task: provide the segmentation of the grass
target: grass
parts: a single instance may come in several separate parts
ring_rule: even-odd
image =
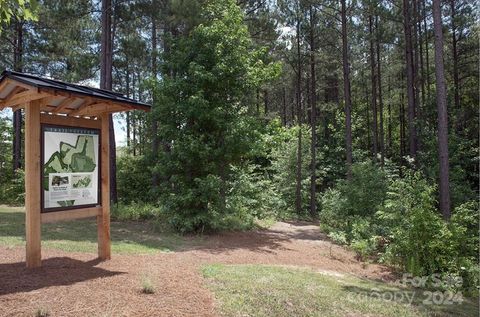
[[[478,304],[465,300],[462,304],[446,305],[427,305],[422,302],[425,298],[423,291],[404,288],[396,285],[356,278],[351,276],[338,277],[319,273],[312,270],[255,265],[207,265],[202,270],[209,287],[215,294],[222,315],[227,316],[323,316],[327,317],[346,316],[384,316],[388,317],[429,316],[478,316]],[[404,295],[404,302],[377,298],[378,296],[386,298],[395,294],[400,300],[400,293]],[[413,305],[408,304],[405,294],[414,295]]]
[[[183,243],[182,237],[176,234],[166,232],[156,233],[150,223],[144,222],[111,222],[112,251],[116,253],[137,254],[146,254],[160,252],[167,252],[172,251],[181,247]],[[72,221],[47,224],[42,224],[42,248],[47,248],[58,249],[70,252],[86,252],[93,253],[97,252],[97,231],[95,219],[85,219]],[[19,207],[12,207],[0,205],[0,245],[9,246],[23,246],[25,243],[25,218],[24,209]]]
[[[48,309],[42,308],[40,308],[35,311],[35,317],[49,317],[50,315],[50,313]]]
[[[155,287],[153,282],[151,278],[147,275],[146,275],[142,277],[141,285],[141,289],[142,293],[147,294],[154,294],[155,292]]]

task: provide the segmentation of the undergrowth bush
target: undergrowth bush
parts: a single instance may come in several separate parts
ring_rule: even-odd
[[[135,221],[142,220],[146,220],[158,218],[162,216],[163,212],[161,208],[149,203],[130,202],[129,204],[121,203],[116,204],[111,206],[111,217],[116,220],[122,220],[120,221],[131,220]]]
[[[296,195],[297,173],[298,135],[299,131],[299,127],[293,127],[289,129],[284,129],[281,140],[278,136],[278,143],[272,147],[271,157],[273,174],[273,183],[281,203],[278,207],[277,211],[279,218],[285,219],[292,218],[305,218],[308,214],[309,192],[310,176],[309,178],[311,132],[308,127],[303,126],[301,132],[302,143],[301,180],[301,208],[301,214],[296,213]]]
[[[435,193],[436,189],[417,173],[392,182],[384,206],[377,212],[377,218],[382,227],[387,230],[386,234],[391,241],[384,256],[385,261],[405,269],[415,275],[430,275],[449,265],[448,261],[452,258],[454,250],[448,242],[451,238],[451,234],[436,208]]]
[[[384,201],[387,188],[387,180],[385,172],[370,161],[368,160],[364,162],[358,163],[352,165],[352,180],[340,180],[336,187],[340,192],[346,203],[343,207],[344,209],[342,212],[348,215],[371,216],[376,212],[378,206]]]
[[[417,276],[431,276],[438,273],[443,277],[461,277],[463,281],[463,289],[468,292],[478,291],[479,281],[479,221],[478,217],[479,205],[477,201],[467,202],[455,208],[450,221],[445,221],[437,209],[437,188],[418,172],[405,171],[404,178],[393,177],[389,178],[382,172],[375,171],[377,167],[363,163],[354,165],[352,182],[344,181],[338,183],[336,187],[325,192],[321,199],[322,209],[320,216],[321,229],[326,231],[335,242],[349,245],[361,260],[375,259]]]
[[[151,201],[150,187],[152,183],[152,173],[150,172],[150,168],[144,156],[120,155],[117,159],[117,186],[118,196],[121,201],[125,203],[135,202],[140,200],[145,201]]]
[[[24,204],[25,198],[25,188],[24,184],[25,178],[25,174],[23,170],[19,169],[15,171],[15,175],[13,178],[9,179],[2,180],[2,182],[0,185],[0,203],[15,206],[20,206]]]

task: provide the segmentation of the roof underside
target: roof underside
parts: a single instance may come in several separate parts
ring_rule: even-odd
[[[42,112],[57,114],[61,114],[76,117],[96,117],[102,114],[134,110],[140,110],[149,111],[151,106],[147,104],[139,102],[110,91],[82,86],[44,78],[17,72],[5,71],[1,74],[0,81],[0,110],[10,106],[14,111],[23,108],[32,102],[40,108]]]

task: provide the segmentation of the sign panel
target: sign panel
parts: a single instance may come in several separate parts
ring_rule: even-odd
[[[95,129],[66,127],[60,126],[42,125],[42,212],[46,212],[87,207],[99,205],[100,197],[100,188],[99,184],[100,176],[99,152],[100,146],[99,141],[100,131]]]

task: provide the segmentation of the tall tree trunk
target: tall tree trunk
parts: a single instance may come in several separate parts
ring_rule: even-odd
[[[269,108],[269,99],[268,90],[264,90],[264,112],[265,118],[266,118]]]
[[[112,47],[113,43],[112,28],[112,11],[111,0],[102,0],[102,26],[101,49],[101,69],[100,88],[108,90],[112,90],[112,56],[113,52]],[[117,194],[116,171],[116,149],[114,129],[113,117],[110,113],[109,118],[110,159],[110,196],[112,201],[116,203],[118,200]]]
[[[127,144],[127,150],[130,151],[131,142],[131,128],[130,111],[127,111],[126,114],[126,124]],[[126,94],[129,99],[130,97],[130,70],[128,66],[128,61],[127,59],[126,76]]]
[[[389,101],[388,104],[387,109],[388,113],[388,117],[387,138],[387,151],[386,151],[388,156],[391,157],[393,156],[393,151],[392,146],[393,148],[392,131],[392,118],[391,105],[392,101]],[[389,75],[387,85],[388,94],[391,96],[391,80]]]
[[[221,182],[220,189],[219,187],[220,208],[222,212],[226,212],[226,198],[227,194],[226,189],[227,189],[226,174],[226,168],[227,164],[225,158],[224,160],[224,156],[219,162],[219,170],[218,170]],[[223,133],[220,137],[220,144],[219,148],[223,150],[225,141]]]
[[[310,214],[313,218],[317,218],[316,193],[316,151],[317,137],[316,128],[317,124],[316,103],[316,85],[315,62],[315,38],[314,34],[315,20],[315,12],[312,4],[309,11],[310,17],[310,59],[311,87],[310,91],[311,113],[311,151],[310,174]]]
[[[282,116],[283,126],[287,126],[287,117],[286,100],[286,89],[284,86],[282,89]]]
[[[435,67],[436,89],[436,97],[438,117],[438,142],[439,164],[439,186],[440,198],[439,196],[440,209],[444,218],[448,220],[451,214],[450,211],[449,174],[448,130],[448,117],[446,95],[446,86],[444,70],[443,49],[443,37],[442,24],[441,5],[440,0],[433,0],[433,13],[435,40]]]
[[[351,168],[352,164],[352,135],[351,112],[352,105],[351,102],[351,98],[350,77],[349,79],[350,72],[348,50],[348,34],[347,30],[346,7],[346,0],[342,0],[341,3],[342,43],[342,57],[343,71],[344,93],[345,104],[344,108],[345,114],[345,129],[346,155],[346,159],[347,179],[351,180],[352,176]]]
[[[375,26],[377,38],[376,39],[377,68],[378,91],[379,121],[379,138],[381,157],[381,165],[384,166],[385,154],[384,128],[383,100],[382,92],[381,61],[381,53],[380,48],[381,50],[380,39],[380,34],[378,22],[378,15],[375,18]]]
[[[427,98],[429,98],[430,94],[430,68],[429,51],[428,30],[427,19],[426,0],[422,1],[423,24],[424,29],[425,47],[425,63],[426,61],[425,69],[426,75],[425,73],[426,79],[425,77],[426,85],[426,90]]]
[[[297,53],[298,62],[297,75],[296,102],[297,112],[298,134],[297,155],[296,178],[296,211],[299,215],[302,211],[302,198],[301,194],[302,180],[302,112],[301,89],[301,67],[302,63],[301,59],[300,40],[300,20],[298,17],[296,29]]]
[[[13,168],[14,172],[22,167],[22,112],[20,109],[13,112],[13,132],[14,130],[13,139]],[[17,19],[15,23],[14,51],[13,58],[13,68],[15,71],[22,72],[23,68],[23,22]]]
[[[421,7],[422,5],[419,0],[415,0],[417,1],[417,19],[418,41],[418,46],[420,61],[420,70],[419,75],[421,90],[421,99],[420,108],[425,107],[426,103],[426,98],[425,75],[425,65],[424,58],[423,39],[424,35],[422,28],[422,18]]]
[[[372,139],[371,134],[370,115],[370,110],[369,104],[370,100],[368,87],[369,86],[365,85],[365,91],[366,119],[367,142],[367,147],[369,152],[372,153]]]
[[[412,32],[411,17],[411,13],[409,0],[403,0],[404,31],[405,39],[405,54],[406,64],[407,86],[408,110],[408,120],[409,142],[409,155],[417,162],[417,153],[416,142],[417,138],[415,120],[415,83],[413,63]]]
[[[461,110],[460,107],[459,80],[458,63],[458,56],[457,43],[458,41],[456,31],[456,7],[455,0],[450,0],[451,14],[451,21],[452,43],[453,70],[454,92],[454,106],[455,112],[460,113]]]
[[[295,121],[296,103],[295,104],[296,93],[292,93],[291,96],[290,105],[292,106],[290,107],[291,113],[291,121],[290,121],[292,125],[293,125]]]
[[[406,154],[406,139],[405,116],[404,95],[403,90],[400,95],[400,109],[399,114],[400,136],[400,173],[402,173],[402,168],[404,164],[404,158]]]
[[[137,140],[137,120],[136,111],[132,111],[131,123],[132,125],[132,148],[133,156],[137,156],[137,146],[136,148]],[[135,68],[132,74],[132,98],[136,100],[136,79]]]
[[[415,147],[416,154],[421,147],[421,138],[420,140],[422,126],[418,122],[420,115],[421,111],[420,96],[420,90],[419,86],[420,84],[419,69],[420,71],[419,62],[419,47],[421,44],[418,39],[418,35],[419,31],[417,27],[418,25],[417,21],[419,21],[418,9],[417,0],[412,0],[413,6],[413,19],[412,24],[413,34],[412,38],[413,44],[413,53],[414,61],[413,65],[414,85],[415,100],[414,117],[415,118],[414,125],[416,138],[415,143],[416,149]]]
[[[152,58],[151,62],[152,70],[152,77],[156,79],[157,73],[157,26],[155,17],[152,13],[151,21],[152,25],[151,26],[151,34],[152,54],[151,58]],[[158,134],[158,123],[157,119],[155,115],[153,115],[152,126],[152,152],[153,162],[157,162],[158,155],[160,144],[160,140]],[[154,171],[152,174],[152,184],[155,190],[159,185],[159,177],[158,172]],[[153,104],[155,107],[155,99],[153,95]]]
[[[257,87],[256,94],[256,113],[259,118],[260,115],[260,92],[258,88]]]
[[[387,136],[388,140],[387,142],[388,146],[388,150],[387,152],[390,157],[391,157],[392,153],[392,116],[391,107],[391,103],[389,102],[387,107],[388,115],[388,127]]]
[[[371,81],[371,89],[372,93],[371,97],[372,113],[373,120],[372,121],[373,148],[373,157],[374,161],[377,161],[378,147],[378,132],[377,97],[377,89],[376,85],[377,81],[376,76],[375,53],[374,42],[373,19],[372,13],[370,12],[369,15],[369,31],[370,53],[370,59]],[[374,10],[370,8],[371,11]]]

